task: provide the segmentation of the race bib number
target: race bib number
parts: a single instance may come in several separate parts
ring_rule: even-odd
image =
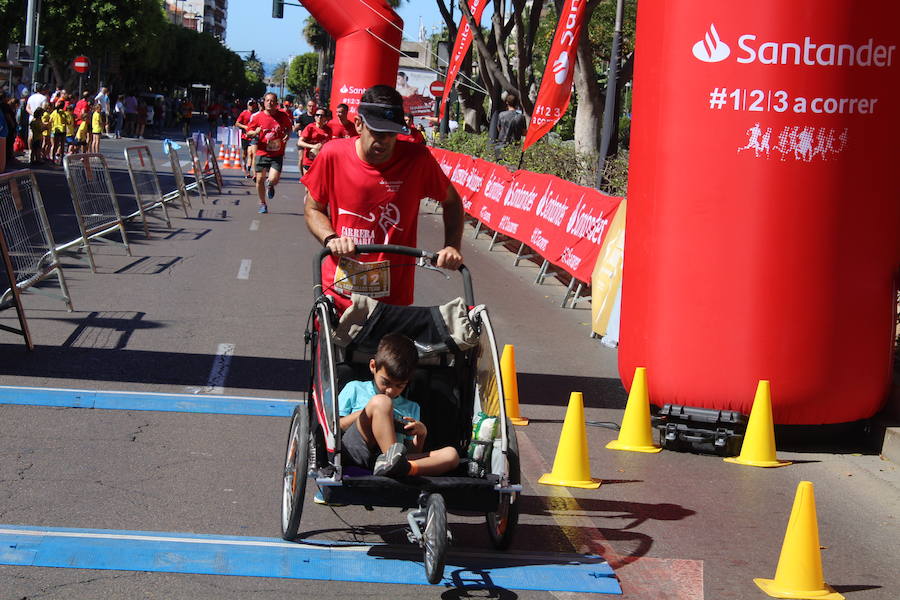
[[[342,294],[349,295],[355,293],[375,298],[390,296],[390,261],[386,260],[371,262],[360,262],[343,256],[339,261],[335,273],[334,290]]]
[[[279,137],[278,139],[273,139],[268,141],[266,145],[266,152],[277,152],[281,151],[282,147],[282,141]]]

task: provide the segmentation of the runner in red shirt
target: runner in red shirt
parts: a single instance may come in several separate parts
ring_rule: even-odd
[[[354,123],[347,119],[349,108],[347,104],[341,103],[336,107],[336,117],[327,124],[331,129],[333,139],[352,137],[356,137],[358,134]]]
[[[246,173],[246,177],[249,179],[254,177],[252,169],[254,164],[256,140],[248,135],[248,127],[251,118],[259,109],[258,103],[254,98],[247,101],[247,109],[243,111],[236,117],[235,124],[241,131],[240,135],[242,151],[242,160]]]
[[[291,120],[278,106],[276,94],[269,92],[264,97],[264,110],[255,113],[251,118],[248,125],[248,135],[257,139],[255,170],[256,170],[256,185],[260,203],[259,213],[268,213],[267,199],[273,199],[275,192],[275,187],[280,179],[286,144],[292,128]]]
[[[400,141],[405,141],[422,144],[426,144],[426,140],[420,130],[415,126],[413,114],[409,113],[406,113],[405,117],[405,122],[409,130],[409,134],[398,134],[397,139]]]
[[[302,130],[298,143],[298,147],[303,149],[300,161],[300,169],[301,175],[305,174],[311,167],[316,156],[321,150],[324,144],[332,139],[332,132],[327,122],[327,113],[325,108],[318,108],[314,114],[315,122],[308,125]]]
[[[402,96],[393,88],[379,84],[363,93],[355,125],[360,137],[335,140],[323,146],[311,169],[302,179],[307,189],[305,219],[312,234],[333,252],[323,263],[323,284],[341,312],[349,305],[349,293],[361,293],[391,304],[407,305],[412,303],[414,288],[414,266],[389,266],[411,262],[409,258],[386,254],[355,255],[357,244],[393,244],[416,246],[419,203],[422,198],[429,197],[443,203],[444,247],[438,253],[437,267],[455,269],[463,262],[460,251],[463,223],[463,212],[460,198],[426,146],[396,140],[398,133],[409,132],[403,121]]]

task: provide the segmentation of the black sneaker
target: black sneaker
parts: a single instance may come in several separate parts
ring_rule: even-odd
[[[407,450],[404,444],[400,443],[395,443],[390,446],[387,452],[378,456],[375,463],[373,474],[378,476],[399,477],[405,475],[409,470],[409,463],[406,457]]]
[[[269,199],[273,199],[275,195],[275,188],[271,183],[267,182],[266,185],[266,190],[267,198]]]

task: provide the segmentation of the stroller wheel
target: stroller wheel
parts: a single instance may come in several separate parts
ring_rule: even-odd
[[[494,547],[499,550],[506,550],[510,545],[518,522],[519,512],[519,507],[517,495],[513,493],[501,493],[497,511],[486,514],[486,524],[491,541]],[[508,425],[507,430],[509,443],[507,454],[510,483],[517,484],[521,482],[521,476],[517,440],[514,429]]]
[[[309,464],[310,445],[309,422],[309,414],[307,405],[298,405],[293,412],[287,445],[282,485],[281,519],[282,537],[286,540],[292,540],[296,539],[302,514]]]
[[[429,495],[426,506],[426,522],[424,534],[424,563],[427,580],[432,584],[438,584],[443,578],[445,558],[448,542],[446,510],[445,501],[440,494],[434,493]]]

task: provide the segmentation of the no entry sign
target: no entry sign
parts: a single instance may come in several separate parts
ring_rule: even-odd
[[[76,72],[81,73],[87,73],[90,67],[90,62],[87,56],[78,56],[73,60],[72,67]]]
[[[432,95],[437,98],[443,95],[445,85],[444,82],[445,81],[437,80],[430,84],[429,89]]]

